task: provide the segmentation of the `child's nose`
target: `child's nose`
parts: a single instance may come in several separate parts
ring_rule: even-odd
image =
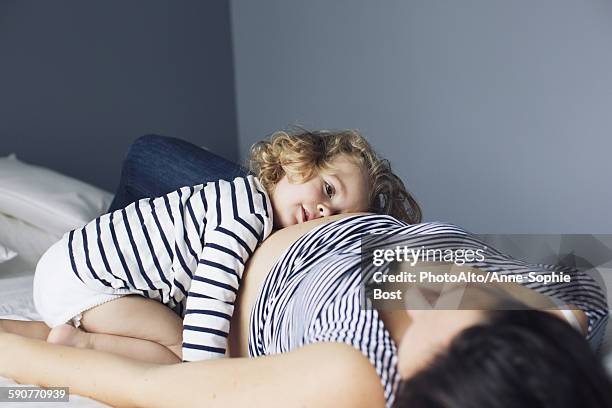
[[[318,214],[319,217],[323,217],[327,216],[334,215],[334,213],[332,209],[328,206],[324,204],[318,204],[317,208]]]

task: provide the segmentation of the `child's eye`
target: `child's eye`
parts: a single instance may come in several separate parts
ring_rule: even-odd
[[[329,196],[327,197],[332,198],[334,194],[334,188],[332,185],[327,182],[325,182],[324,185],[325,193]]]

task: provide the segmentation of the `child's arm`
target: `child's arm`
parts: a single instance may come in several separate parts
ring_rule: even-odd
[[[272,209],[268,198],[263,187],[252,175],[246,178],[237,178],[232,182],[220,181],[213,183],[208,183],[204,189],[204,198],[206,202],[206,226],[204,236],[204,243],[198,266],[193,276],[186,303],[186,309],[183,324],[183,361],[192,361],[223,357],[226,351],[230,322],[245,263],[258,245],[270,234],[272,227]]]

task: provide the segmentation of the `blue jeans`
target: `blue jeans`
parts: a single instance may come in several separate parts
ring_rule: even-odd
[[[147,135],[137,138],[129,149],[123,164],[119,186],[108,212],[125,207],[135,201],[144,198],[161,196],[184,186],[191,186],[221,179],[232,180],[236,177],[248,175],[248,171],[237,164],[222,158],[202,148],[180,139],[155,135]]]

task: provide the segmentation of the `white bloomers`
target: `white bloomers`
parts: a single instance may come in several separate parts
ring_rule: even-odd
[[[91,289],[78,279],[72,270],[65,241],[61,240],[50,247],[43,255],[38,262],[35,273],[33,285],[33,295],[34,305],[46,324],[51,328],[66,323],[72,324],[76,327],[80,327],[80,321],[83,312],[97,306],[130,293],[129,290],[116,290],[116,293],[112,294],[98,292]]]

